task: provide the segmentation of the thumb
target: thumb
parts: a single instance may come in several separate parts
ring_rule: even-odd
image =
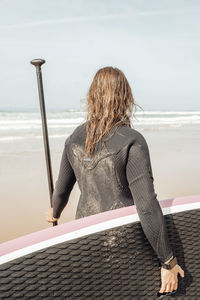
[[[180,266],[179,271],[179,273],[183,279],[184,276],[184,272]]]

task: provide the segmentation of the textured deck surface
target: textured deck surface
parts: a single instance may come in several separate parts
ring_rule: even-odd
[[[111,299],[129,300],[138,299],[157,299],[156,294],[160,287],[160,270],[157,257],[148,242],[142,230],[140,222],[138,221],[133,223],[91,234],[87,236],[60,243],[26,255],[0,265],[0,299],[57,299],[61,300],[66,299],[100,299],[104,300]],[[168,229],[170,242],[181,266],[185,272],[185,278],[179,277],[179,285],[177,293],[172,296],[168,296],[163,299],[184,299],[193,300],[200,299],[200,261],[199,257],[200,249],[200,209],[194,209],[167,215],[165,215],[166,224]]]

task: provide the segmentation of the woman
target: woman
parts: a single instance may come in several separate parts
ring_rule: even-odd
[[[58,220],[63,210],[67,203],[71,191],[77,179],[81,193],[76,214],[76,219],[105,211],[135,204],[136,206],[143,230],[148,240],[160,259],[161,266],[161,277],[162,285],[159,293],[177,291],[178,283],[178,273],[184,278],[184,272],[177,262],[169,243],[168,237],[163,214],[154,189],[153,177],[148,146],[143,135],[131,127],[130,117],[132,114],[132,108],[135,104],[130,86],[123,72],[117,68],[109,67],[105,67],[98,70],[95,75],[87,95],[87,120],[76,128],[72,134],[66,139],[61,161],[60,169],[52,200],[53,206],[47,213],[47,222],[53,222]],[[166,269],[169,263],[172,269]]]

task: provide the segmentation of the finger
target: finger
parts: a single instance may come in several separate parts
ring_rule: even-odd
[[[178,282],[177,280],[174,286],[174,289],[177,290],[178,288]]]
[[[166,290],[165,288],[164,292],[170,292],[171,288],[171,284],[169,282],[166,286]]]
[[[48,216],[47,219],[47,221],[51,223],[52,221],[53,223],[53,220],[51,216]]]
[[[175,288],[176,281],[173,281],[171,284],[170,292],[172,292]]]
[[[161,293],[165,292],[166,287],[167,283],[163,282],[161,288],[159,292]]]
[[[182,277],[184,277],[184,275],[185,277],[184,272],[181,268],[180,266],[179,273],[181,276]]]
[[[51,222],[54,222],[58,220],[58,218],[51,217],[50,220],[51,218]]]
[[[183,269],[180,268],[182,267],[179,267],[178,272],[182,278],[183,276],[184,278],[184,273]]]
[[[51,223],[56,222],[54,220],[50,219],[47,221]]]

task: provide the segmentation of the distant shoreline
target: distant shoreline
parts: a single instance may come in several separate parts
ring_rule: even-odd
[[[37,113],[40,112],[39,108],[24,109],[18,108],[14,108],[16,109],[0,109],[0,113],[5,113],[3,112],[10,113],[35,113],[33,112]],[[157,113],[193,113],[195,112],[200,113],[200,110],[152,110],[144,109],[144,112]],[[86,111],[79,109],[47,109],[46,107],[46,112],[58,113],[67,112],[86,112]],[[136,115],[138,113],[143,113],[143,111],[141,109],[140,111],[136,111]]]

